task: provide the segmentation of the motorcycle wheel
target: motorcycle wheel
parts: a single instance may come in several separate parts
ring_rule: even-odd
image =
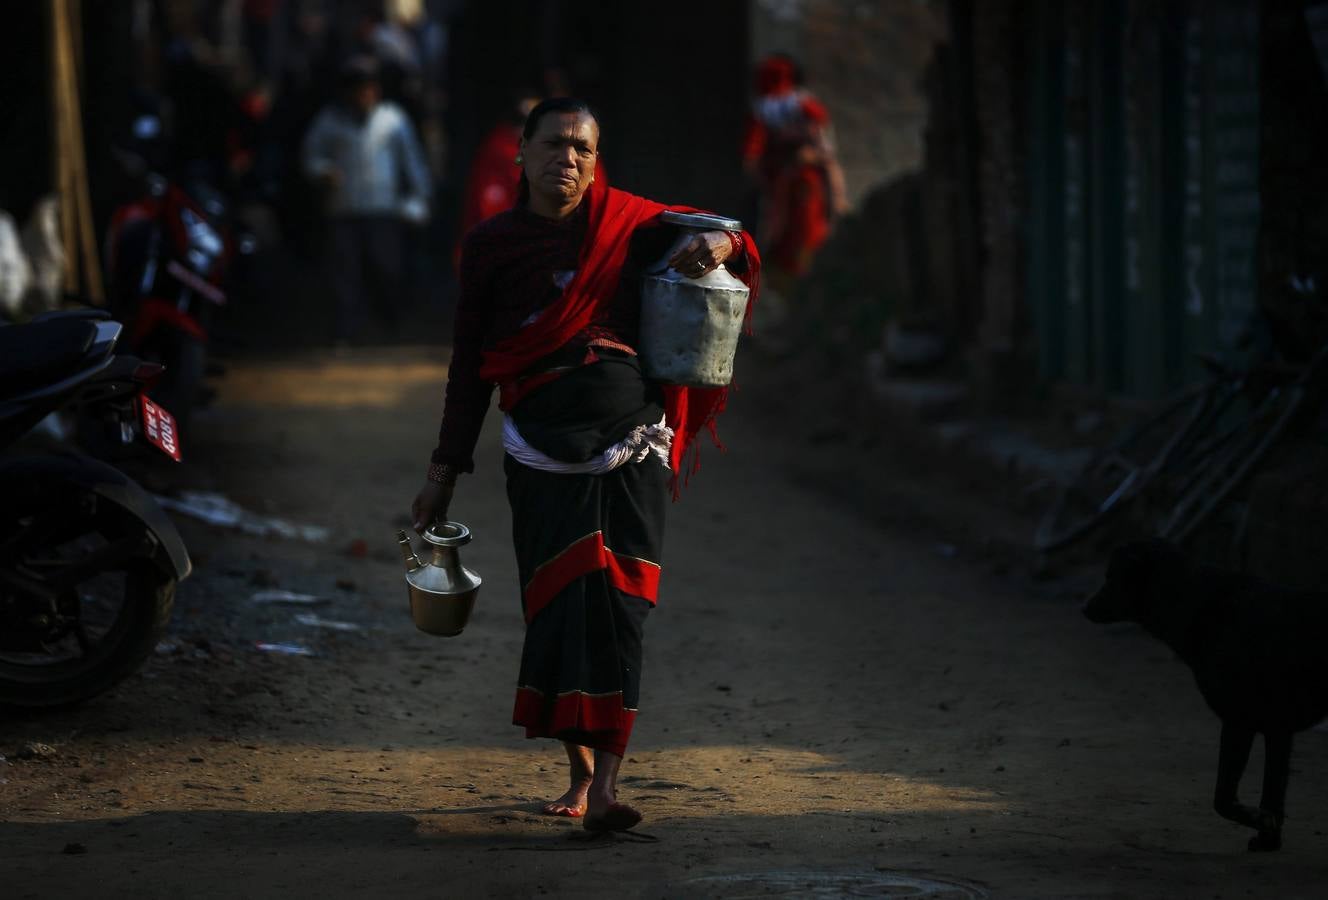
[[[34,592],[26,592],[5,580],[0,587],[0,706],[34,709],[67,706],[102,693],[136,670],[157,644],[171,616],[177,580],[143,557],[114,559],[119,555],[105,550],[122,541],[133,542],[143,531],[142,522],[124,510],[87,493],[71,502],[50,503],[58,494],[43,492],[55,514],[68,522],[52,532],[49,519],[31,504],[19,503],[0,517],[0,543],[10,552],[0,564],[23,573],[30,583],[48,583],[100,550],[109,557],[105,565],[90,568],[71,589],[59,593],[56,614],[63,624],[46,628],[37,636],[29,623],[32,612],[47,612]],[[77,513],[90,508],[91,516]]]

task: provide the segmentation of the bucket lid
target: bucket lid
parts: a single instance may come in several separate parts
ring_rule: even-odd
[[[451,547],[461,546],[471,541],[471,534],[468,528],[462,523],[448,521],[446,522],[436,522],[427,528],[422,535],[425,541],[436,546]]]
[[[660,214],[660,221],[669,224],[704,230],[720,230],[732,232],[739,232],[743,230],[742,224],[739,220],[706,213],[687,213],[671,211],[666,211]]]

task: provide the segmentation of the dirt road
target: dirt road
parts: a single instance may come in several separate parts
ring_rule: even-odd
[[[931,527],[909,525],[928,491],[844,438],[808,440],[789,387],[757,372],[722,424],[729,454],[711,453],[670,520],[661,604],[648,623],[642,709],[621,792],[647,816],[635,838],[585,840],[577,824],[536,815],[537,804],[564,789],[567,767],[555,745],[525,740],[508,722],[522,630],[495,426],[489,419],[477,475],[462,482],[452,512],[476,533],[464,559],[486,579],[472,625],[457,639],[427,638],[410,625],[394,540],[432,444],[443,377],[440,351],[397,350],[234,366],[215,411],[200,420],[180,480],[221,492],[250,510],[332,529],[325,542],[255,537],[183,520],[198,572],[182,586],[171,636],[142,673],[111,694],[67,713],[0,722],[0,883],[5,897],[542,896],[736,897],[740,896],[1319,897],[1328,878],[1328,733],[1307,732],[1296,745],[1284,852],[1246,854],[1246,832],[1209,811],[1218,727],[1179,662],[1137,631],[1093,628],[1060,591],[993,569]],[[254,604],[251,594],[276,587],[327,599],[312,609]],[[254,641],[299,641],[317,654],[298,658],[257,651]],[[344,632],[295,621],[307,612],[359,628]],[[48,745],[26,760],[15,752],[30,741]]]

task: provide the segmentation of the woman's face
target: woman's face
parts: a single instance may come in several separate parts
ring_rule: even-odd
[[[598,125],[592,117],[584,113],[549,113],[542,116],[533,134],[522,142],[523,168],[532,193],[559,206],[574,205],[581,197],[593,179],[597,160]]]

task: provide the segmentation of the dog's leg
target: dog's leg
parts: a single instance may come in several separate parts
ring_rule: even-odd
[[[1249,849],[1253,851],[1267,851],[1281,849],[1281,834],[1292,744],[1292,733],[1284,732],[1265,732],[1265,762],[1262,792],[1260,803],[1260,818],[1259,833],[1249,841]]]
[[[1225,721],[1222,726],[1218,772],[1214,800],[1214,809],[1223,817],[1252,828],[1260,828],[1260,811],[1253,807],[1240,804],[1238,800],[1239,782],[1247,764],[1254,737],[1254,730]]]

